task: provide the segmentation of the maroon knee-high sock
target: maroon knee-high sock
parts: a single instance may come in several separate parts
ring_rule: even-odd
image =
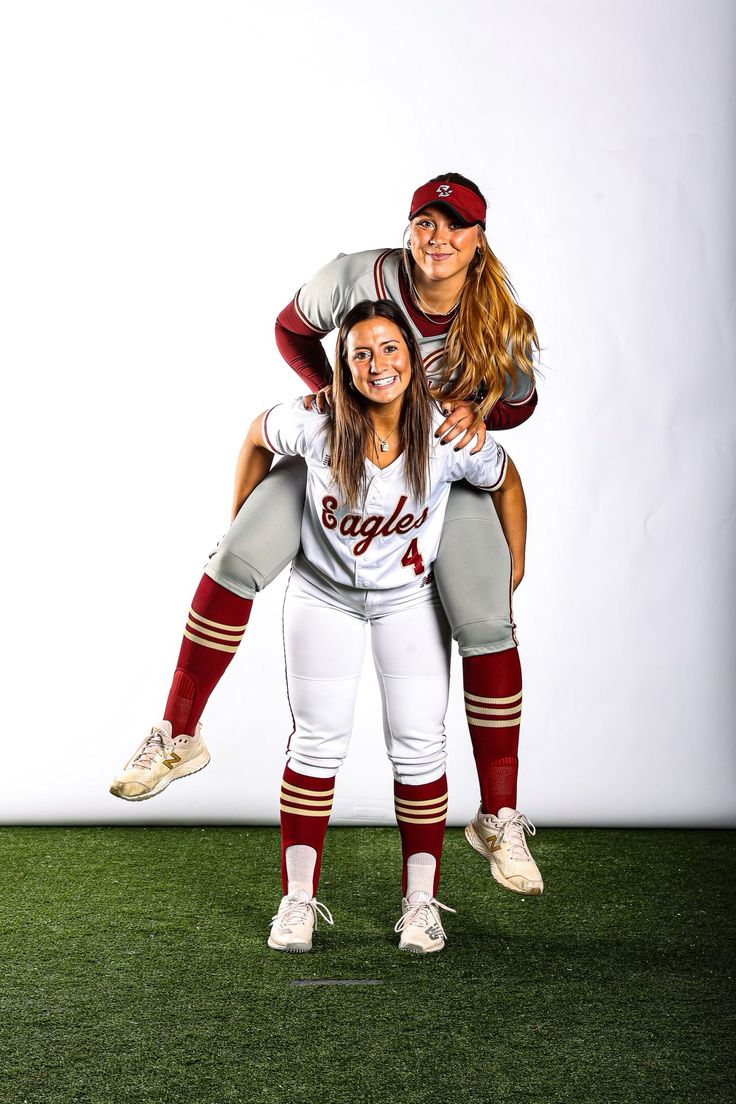
[[[164,712],[164,719],[171,722],[174,737],[180,734],[193,735],[209,696],[231,661],[243,636],[250,614],[253,601],[234,594],[204,575],[192,600],[174,677]]]
[[[314,848],[317,854],[313,883],[313,894],[316,895],[320,874],[322,852],[332,806],[335,783],[335,778],[317,778],[297,773],[287,764],[284,771],[280,795],[281,851],[281,875],[284,895],[288,890],[288,880],[286,868],[286,849],[293,845],[305,845]]]
[[[466,715],[470,733],[480,786],[482,812],[496,814],[504,805],[516,809],[517,791],[519,730],[522,704],[522,676],[517,647],[512,647],[501,652],[463,658],[463,668]]]
[[[439,885],[440,867],[447,809],[447,781],[444,773],[441,778],[433,782],[420,785],[408,785],[394,781],[394,794],[395,812],[401,838],[402,850],[402,894],[406,895],[407,879],[407,863],[410,856],[419,853],[428,853],[436,859],[434,886],[435,896]]]

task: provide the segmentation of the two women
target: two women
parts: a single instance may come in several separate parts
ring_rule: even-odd
[[[456,174],[444,174],[417,189],[411,203],[408,241],[404,249],[370,251],[335,259],[305,285],[277,321],[277,344],[288,361],[313,390],[329,384],[329,371],[320,340],[359,300],[388,297],[405,311],[431,383],[444,400],[447,416],[434,431],[447,448],[478,449],[483,443],[486,428],[509,428],[530,415],[536,403],[532,361],[538,344],[532,320],[517,303],[506,273],[485,239],[486,202],[475,184]],[[518,893],[541,893],[542,878],[528,850],[524,831],[534,831],[516,805],[519,728],[522,696],[521,675],[511,610],[511,591],[523,576],[523,556],[513,560],[489,497],[460,482],[452,488],[434,571],[440,599],[463,658],[466,711],[481,790],[480,810],[465,831],[470,844],[486,858],[498,883]],[[208,698],[243,638],[254,596],[297,554],[307,472],[299,459],[282,462],[242,508],[211,561],[195,594],[162,723],[153,729],[110,788],[116,796],[138,801],[157,795],[172,779],[199,770],[210,759],[197,724]],[[240,474],[234,506],[245,499]],[[330,395],[316,399],[319,409]]]

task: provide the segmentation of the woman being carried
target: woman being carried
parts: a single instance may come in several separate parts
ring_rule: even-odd
[[[338,335],[331,415],[305,410],[301,400],[272,408],[253,423],[240,456],[241,489],[246,498],[267,473],[273,454],[306,459],[307,486],[299,552],[290,577],[284,609],[284,633],[289,699],[295,723],[281,789],[283,898],[272,924],[269,947],[287,951],[309,951],[317,914],[332,918],[316,899],[322,849],[333,799],[335,776],[347,753],[365,643],[365,625],[370,624],[372,649],[382,697],[386,747],[393,767],[395,809],[402,842],[402,914],[396,927],[401,932],[400,949],[429,954],[443,949],[445,938],[436,897],[447,804],[444,722],[449,686],[449,633],[431,573],[451,482],[464,479],[494,496],[511,550],[523,558],[525,530],[524,495],[514,465],[490,436],[479,451],[443,449],[433,434],[444,418],[431,398],[420,355],[404,315],[391,302],[360,302],[347,313]]]

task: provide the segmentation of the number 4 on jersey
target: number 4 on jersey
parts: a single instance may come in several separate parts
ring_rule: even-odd
[[[413,567],[415,575],[420,575],[424,573],[424,567],[423,560],[418,548],[417,539],[413,538],[400,562],[402,566]]]

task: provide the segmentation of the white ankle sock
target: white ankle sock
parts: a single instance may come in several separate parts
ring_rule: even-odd
[[[287,848],[285,855],[288,886],[287,891],[287,896],[296,896],[300,893],[306,894],[310,901],[313,895],[313,882],[317,856],[317,852],[313,847],[305,845],[292,845]]]
[[[427,853],[417,853],[410,856],[407,862],[407,883],[406,898],[409,904],[418,904],[424,900],[428,901],[432,899],[433,895],[436,862],[435,857]]]

